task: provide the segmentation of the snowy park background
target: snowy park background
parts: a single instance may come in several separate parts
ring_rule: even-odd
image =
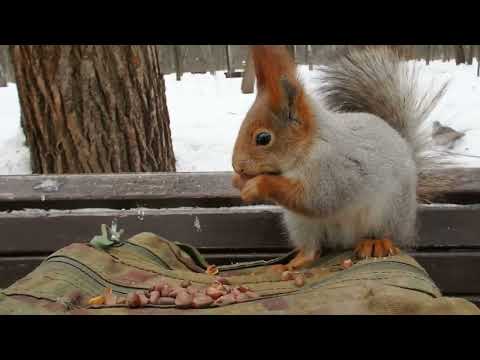
[[[241,89],[241,78],[226,78],[223,71],[218,71],[215,75],[185,73],[180,81],[176,81],[175,74],[165,75],[167,103],[171,122],[172,140],[177,163],[177,172],[222,171],[231,171],[231,155],[236,135],[242,121],[256,94],[242,94]],[[471,65],[462,64],[457,66],[454,60],[447,62],[433,61],[427,66],[424,61],[418,63],[421,69],[420,86],[425,89],[432,85],[437,86],[449,79],[451,83],[449,90],[429,120],[429,126],[435,120],[458,131],[466,131],[466,135],[456,143],[451,152],[466,155],[455,158],[461,165],[471,167],[480,167],[480,79],[477,75],[477,60]],[[29,151],[25,144],[25,138],[20,125],[20,108],[16,86],[11,83],[6,87],[0,88],[0,174],[31,174]],[[322,75],[317,71],[309,71],[307,66],[299,66],[299,71],[308,88],[312,84],[311,79]]]

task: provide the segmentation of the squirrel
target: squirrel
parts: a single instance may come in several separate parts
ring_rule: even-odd
[[[438,168],[442,160],[425,152],[429,144],[421,129],[424,122],[446,91],[448,81],[430,96],[418,94],[416,70],[404,61],[399,53],[389,46],[366,46],[359,48],[346,47],[341,55],[324,67],[316,92],[308,93],[298,76],[294,59],[284,45],[254,45],[251,50],[257,83],[257,95],[242,123],[233,149],[232,164],[234,171],[233,186],[240,190],[242,200],[248,203],[267,201],[275,203],[284,209],[283,220],[291,242],[299,251],[286,267],[291,270],[305,267],[320,256],[323,248],[352,249],[358,258],[383,257],[399,254],[400,248],[408,248],[414,245],[417,235],[417,210],[418,200],[451,187],[452,179],[433,178],[426,170]]]

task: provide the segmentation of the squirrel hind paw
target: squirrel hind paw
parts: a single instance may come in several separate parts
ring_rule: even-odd
[[[378,258],[397,255],[400,251],[393,243],[390,239],[364,239],[359,242],[354,251],[357,257],[363,259],[370,257]]]

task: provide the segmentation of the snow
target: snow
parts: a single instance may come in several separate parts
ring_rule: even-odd
[[[241,94],[241,78],[225,78],[224,72],[218,71],[214,76],[210,74],[183,74],[181,81],[176,81],[176,74],[165,75],[167,104],[170,116],[172,137],[175,155],[177,159],[177,171],[231,171],[231,156],[234,142],[242,120],[254,99],[255,94]]]
[[[17,91],[15,84],[9,83],[7,87],[0,87],[0,174],[6,175],[21,174],[31,174],[30,159],[29,149],[25,145],[25,137],[20,125],[20,106]]]
[[[219,71],[214,74],[184,74],[181,81],[176,81],[176,74],[165,75],[167,103],[170,117],[173,147],[177,160],[177,172],[222,171],[231,171],[231,155],[238,130],[245,115],[255,98],[255,94],[242,94],[241,89],[241,78],[225,78],[224,71]],[[423,62],[417,62],[421,70],[420,83],[421,89],[440,86],[446,79],[451,81],[449,91],[429,118],[428,127],[435,120],[458,131],[466,131],[465,137],[457,142],[451,152],[466,155],[454,159],[464,166],[480,167],[480,78],[476,76],[478,64],[475,60],[473,65],[455,65],[454,61],[447,62],[435,61],[427,65]],[[31,174],[29,152],[25,144],[25,137],[20,126],[20,110],[17,91],[14,84],[9,84],[8,87],[0,88],[0,174]],[[312,89],[310,79],[322,75],[317,71],[309,71],[307,66],[300,66],[299,71],[308,89]]]

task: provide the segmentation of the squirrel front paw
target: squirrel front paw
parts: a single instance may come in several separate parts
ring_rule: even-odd
[[[248,203],[261,201],[266,199],[266,194],[261,191],[262,187],[260,185],[263,179],[262,174],[249,180],[245,183],[241,191],[241,197],[243,201]]]
[[[251,178],[244,175],[241,175],[235,172],[232,178],[232,186],[241,191],[245,185],[248,180],[251,179]]]

